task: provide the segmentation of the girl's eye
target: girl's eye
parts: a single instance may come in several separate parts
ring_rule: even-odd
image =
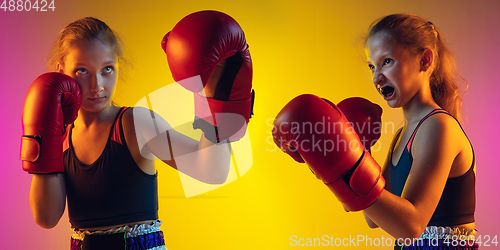
[[[371,64],[368,65],[368,66],[371,71],[373,72],[375,68],[375,66]]]
[[[392,62],[393,60],[389,58],[388,58],[384,60],[384,65],[386,65]]]
[[[103,72],[107,74],[109,74],[113,73],[114,69],[112,66],[106,66],[105,68],[104,66]]]
[[[88,74],[88,70],[84,68],[80,68],[76,70],[76,74],[80,75],[84,74]]]

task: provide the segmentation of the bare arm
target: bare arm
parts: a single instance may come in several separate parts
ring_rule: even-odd
[[[225,182],[229,171],[231,157],[230,144],[225,142],[216,144],[210,142],[203,134],[198,142],[171,129],[168,131],[171,142],[173,157],[175,163],[173,166],[178,170],[198,180],[211,184],[221,184]],[[148,143],[148,148],[158,157],[162,157],[161,152],[157,152],[158,145],[155,143]],[[164,160],[165,163],[169,164],[169,160]]]
[[[412,154],[414,158],[413,164],[401,197],[394,195],[385,189],[381,195],[371,206],[364,210],[365,214],[373,221],[384,230],[396,238],[418,238],[424,230],[436,208],[450,172],[453,161],[460,151],[460,144],[454,136],[458,133],[456,124],[453,118],[443,115],[438,114],[430,118],[422,124],[414,140],[412,148]]]
[[[64,212],[66,200],[66,194],[64,178],[64,174],[49,174],[45,175],[33,174],[32,179],[29,199],[30,201],[30,206],[36,223],[40,226],[47,229],[52,228],[57,225],[57,224]]]
[[[177,132],[158,114],[153,115],[149,109],[139,107],[135,107],[132,112],[125,112],[124,118],[129,127],[133,127],[135,129],[127,129],[125,124],[124,129],[128,132],[127,141],[132,140],[129,144],[129,148],[141,157],[151,159],[155,156],[167,164],[180,171],[198,180],[212,184],[220,184],[224,183],[227,177],[229,170],[231,155],[229,143],[223,143],[215,144],[211,142],[202,135],[200,142]],[[156,124],[154,127],[148,124]]]

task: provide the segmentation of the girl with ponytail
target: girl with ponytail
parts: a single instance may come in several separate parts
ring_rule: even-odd
[[[474,219],[475,205],[475,161],[472,146],[459,122],[462,99],[458,80],[462,79],[457,71],[454,58],[439,31],[434,24],[416,15],[404,14],[393,14],[380,19],[371,26],[365,43],[368,62],[372,75],[374,86],[392,108],[402,108],[405,122],[394,138],[383,168],[383,174],[387,182],[385,190],[371,206],[364,210],[365,217],[370,227],[374,228],[379,227],[395,237],[396,249],[477,249],[477,245],[474,241],[475,227]]]

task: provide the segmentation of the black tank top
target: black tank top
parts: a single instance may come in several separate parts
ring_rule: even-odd
[[[75,228],[104,227],[108,226],[126,224],[141,221],[158,219],[158,208],[157,175],[150,175],[143,172],[135,162],[126,144],[121,122],[121,117],[127,108],[123,107],[120,111],[113,124],[105,147],[99,158],[93,163],[89,165],[84,164],[78,160],[74,152],[71,138],[72,126],[68,126],[69,133],[65,140],[64,147],[64,159],[68,212],[71,225]]]
[[[454,226],[474,222],[475,202],[475,174],[473,170],[475,161],[473,152],[473,160],[470,168],[466,173],[461,176],[447,179],[443,192],[437,207],[428,225],[429,226]],[[450,114],[445,111],[437,108],[427,115],[420,121],[410,137],[396,166],[393,166],[392,159],[395,143],[392,145],[390,161],[390,174],[391,192],[397,196],[401,196],[403,190],[412,165],[413,159],[411,152],[412,143],[416,133],[421,124],[429,117],[435,114],[440,113]],[[401,130],[398,131],[395,142],[400,137]]]

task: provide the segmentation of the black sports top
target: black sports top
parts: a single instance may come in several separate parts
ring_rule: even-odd
[[[71,138],[72,126],[68,126],[69,134],[65,139],[64,148],[64,159],[68,212],[71,225],[75,228],[101,227],[126,224],[141,221],[158,219],[158,208],[157,175],[149,175],[142,171],[135,162],[126,144],[122,126],[122,115],[127,108],[123,107],[120,111],[112,126],[105,148],[98,159],[88,166],[79,161],[74,152]]]
[[[474,222],[475,202],[475,178],[474,167],[475,161],[473,152],[473,160],[470,168],[466,173],[461,176],[447,179],[443,192],[437,207],[428,225],[429,226],[454,226]],[[411,149],[412,143],[416,133],[421,124],[429,117],[435,114],[440,113],[450,114],[445,111],[437,108],[427,115],[421,120],[413,132],[396,166],[392,164],[392,156],[394,149],[395,143],[392,145],[390,163],[390,174],[391,192],[396,195],[401,196],[405,184],[411,168],[413,160]],[[402,130],[399,130],[395,142],[399,137]]]

